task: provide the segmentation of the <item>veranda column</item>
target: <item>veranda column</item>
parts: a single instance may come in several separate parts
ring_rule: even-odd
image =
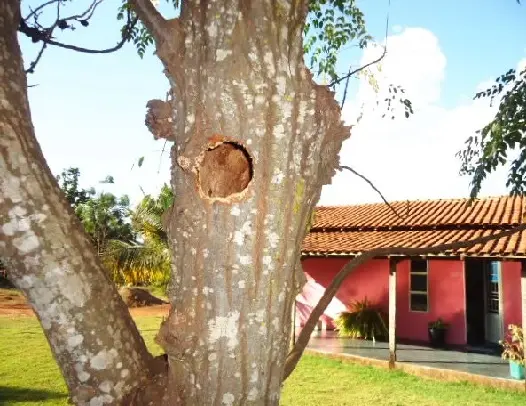
[[[397,264],[398,260],[393,258],[389,258],[389,335],[389,368],[394,370],[396,359],[396,306],[397,296],[396,298],[397,288],[396,272]]]

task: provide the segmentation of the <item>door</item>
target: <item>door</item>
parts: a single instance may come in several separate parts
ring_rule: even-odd
[[[486,341],[497,344],[503,335],[502,322],[502,290],[501,275],[500,262],[496,261],[491,261],[486,264],[485,292],[486,310]]]
[[[468,258],[465,261],[465,277],[466,299],[466,313],[467,335],[467,344],[474,346],[479,346],[484,345],[486,339],[485,332],[486,316],[485,301],[485,269],[483,260]]]

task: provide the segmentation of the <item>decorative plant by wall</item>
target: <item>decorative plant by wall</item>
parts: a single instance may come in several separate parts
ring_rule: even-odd
[[[379,308],[371,304],[366,297],[361,301],[355,301],[351,307],[352,311],[348,312],[341,312],[335,322],[339,331],[338,334],[343,337],[371,339],[374,341],[378,338],[386,338],[388,334],[387,321],[387,315]]]
[[[502,357],[503,359],[513,361],[525,367],[524,348],[524,336],[523,329],[517,325],[511,323],[508,327],[508,332],[506,336],[505,340],[500,340],[499,343],[503,348]]]

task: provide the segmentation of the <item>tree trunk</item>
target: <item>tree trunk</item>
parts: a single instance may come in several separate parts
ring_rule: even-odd
[[[303,62],[302,33],[308,1],[224,1],[184,1],[180,19],[164,22],[147,1],[134,1],[137,12],[157,38],[157,53],[163,62],[172,85],[174,146],[172,150],[172,184],[175,195],[173,210],[165,220],[170,238],[174,270],[170,293],[172,309],[157,338],[169,355],[169,395],[173,403],[189,405],[278,404],[285,360],[289,343],[291,306],[301,284],[300,248],[323,184],[329,182],[338,163],[338,153],[350,130],[341,124],[339,107],[326,87],[316,86]]]
[[[20,19],[20,0],[3,0],[0,5],[0,255],[5,260],[11,281],[26,294],[35,311],[68,386],[72,400],[77,404],[99,405],[118,402],[128,392],[149,376],[152,359],[115,287],[107,277],[91,244],[61,193],[57,183],[46,164],[34,135],[26,92],[27,84],[17,38],[17,29]]]

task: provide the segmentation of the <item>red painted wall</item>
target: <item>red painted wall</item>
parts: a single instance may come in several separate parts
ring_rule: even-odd
[[[428,341],[427,326],[429,321],[436,320],[439,316],[451,325],[447,338],[449,344],[465,344],[466,338],[464,271],[463,262],[452,260],[429,260],[429,311],[425,313],[411,312],[409,308],[409,267],[410,261],[399,262],[397,270],[397,337],[417,341]],[[371,260],[358,268],[344,282],[324,316],[329,328],[333,327],[332,320],[355,300],[362,300],[366,295],[370,302],[388,311],[388,260]],[[305,258],[302,262],[308,281],[303,291],[298,297],[297,316],[301,325],[305,322],[312,308],[335,275],[349,259],[342,258]]]
[[[464,269],[462,261],[450,260],[428,260],[428,312],[410,312],[409,293],[409,281],[410,261],[406,260],[398,264],[397,295],[397,337],[419,341],[428,341],[427,327],[429,322],[441,318],[450,325],[446,339],[449,344],[466,344],[465,296]]]
[[[501,265],[502,289],[504,313],[504,333],[508,332],[506,327],[510,324],[516,324],[521,325],[522,321],[521,298],[521,266],[519,262],[511,261],[502,261]]]

